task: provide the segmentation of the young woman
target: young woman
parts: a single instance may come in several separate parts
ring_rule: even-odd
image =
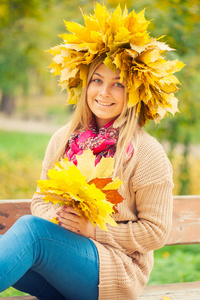
[[[115,157],[115,170],[113,176],[118,176],[124,181],[119,193],[126,199],[118,205],[118,211],[114,216],[117,227],[108,226],[108,232],[94,226],[76,213],[73,208],[64,206],[58,207],[44,201],[42,195],[35,194],[31,205],[32,215],[20,218],[0,240],[0,292],[11,286],[35,296],[39,299],[104,300],[128,299],[133,300],[138,298],[147,282],[153,266],[153,251],[163,246],[167,240],[170,231],[172,219],[172,167],[161,145],[141,128],[145,120],[161,118],[168,111],[172,110],[174,98],[171,93],[171,104],[168,100],[163,76],[159,79],[163,86],[160,90],[156,81],[156,69],[148,86],[150,72],[139,76],[139,69],[149,68],[147,60],[155,67],[156,55],[161,63],[157,47],[163,52],[164,44],[158,42],[152,49],[153,41],[143,39],[142,44],[134,46],[130,43],[121,44],[119,49],[114,47],[112,62],[117,61],[115,54],[122,54],[122,48],[126,53],[126,61],[121,60],[116,67],[108,68],[111,49],[107,46],[95,55],[82,44],[78,47],[78,39],[72,38],[76,42],[73,49],[71,42],[54,50],[54,71],[60,67],[61,80],[67,86],[69,95],[77,98],[82,83],[80,97],[72,121],[54,134],[47,148],[42,169],[41,179],[47,179],[47,172],[60,158],[66,156],[72,161],[86,149],[91,149],[96,157],[96,164],[104,157]],[[90,19],[91,23],[104,17],[105,24],[119,24],[119,11],[108,16],[105,7],[96,4],[96,16]],[[133,31],[137,24],[144,30],[145,19],[141,23],[141,15],[123,13],[126,27],[134,19]],[[172,66],[172,62],[169,69],[168,64],[163,72],[171,80],[167,87],[175,92],[175,76],[167,73]],[[88,58],[88,52],[92,57],[87,64],[72,64],[73,59],[78,61],[81,55]],[[138,55],[128,63],[128,52],[133,58],[133,53],[138,51]],[[59,226],[49,221],[54,215],[59,222]],[[88,66],[85,85],[83,74]],[[135,86],[129,88],[134,79]],[[180,69],[176,60],[176,70]],[[109,34],[109,27],[104,26]],[[133,33],[130,38],[133,42]],[[75,76],[70,77],[69,72]],[[144,58],[146,53],[146,63]],[[135,93],[131,92],[135,88]]]

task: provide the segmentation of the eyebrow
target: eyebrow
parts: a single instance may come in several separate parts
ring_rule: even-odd
[[[103,78],[103,76],[96,72],[94,74],[99,76],[99,77]],[[119,77],[116,77],[111,79],[115,80],[119,80],[121,78]]]

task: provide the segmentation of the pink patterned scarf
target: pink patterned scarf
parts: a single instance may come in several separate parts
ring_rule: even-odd
[[[89,149],[93,151],[93,153],[96,157],[95,165],[100,161],[102,157],[113,157],[115,153],[119,132],[117,128],[112,127],[114,121],[111,121],[108,123],[98,131],[95,122],[90,125],[88,130],[82,132],[76,131],[70,136],[68,146],[65,153],[69,160],[72,161],[76,166],[77,164],[76,155],[81,155],[83,152],[83,150]]]

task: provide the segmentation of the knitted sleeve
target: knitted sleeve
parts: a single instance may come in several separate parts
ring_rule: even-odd
[[[109,245],[118,249],[130,256],[135,252],[145,253],[149,251],[157,249],[163,246],[166,242],[171,228],[172,220],[173,199],[172,192],[173,185],[172,178],[172,170],[171,165],[161,145],[156,140],[149,136],[142,142],[139,149],[131,183],[133,197],[132,201],[135,201],[136,213],[136,221],[119,222],[117,227],[113,227],[109,226],[109,233],[97,228],[96,233],[96,240],[101,243]],[[126,215],[125,208],[119,214]]]
[[[63,136],[63,132],[66,131],[66,126],[64,126],[54,133],[54,134],[51,138],[47,147],[44,159],[42,165],[42,170],[41,174],[40,179],[44,179],[42,180],[48,179],[47,173],[49,168],[50,163],[53,159],[58,148],[60,144],[61,140]],[[37,216],[48,220],[52,218],[55,214],[55,208],[51,202],[47,203],[43,200],[43,195],[37,194],[39,190],[38,186],[36,192],[33,196],[31,204],[31,212],[32,214]]]

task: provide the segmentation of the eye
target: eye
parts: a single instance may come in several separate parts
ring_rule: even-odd
[[[94,78],[93,80],[92,78],[92,82],[96,83],[99,84],[97,83],[102,83],[102,80],[98,78]]]
[[[114,84],[116,87],[123,88],[124,88],[124,85],[119,82],[117,82]]]

